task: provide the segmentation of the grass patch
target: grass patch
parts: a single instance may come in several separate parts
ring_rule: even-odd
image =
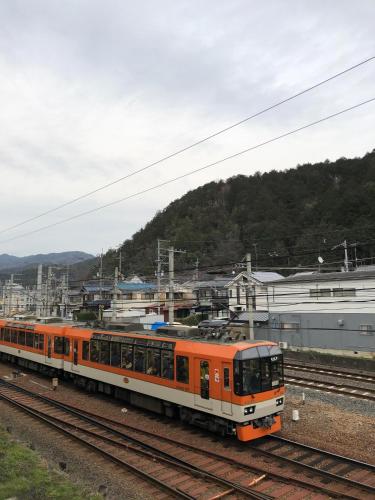
[[[2,500],[14,497],[18,500],[56,500],[99,500],[103,498],[99,495],[93,495],[78,486],[73,484],[60,473],[56,471],[50,471],[43,463],[38,454],[25,446],[16,442],[0,426],[0,500]]]

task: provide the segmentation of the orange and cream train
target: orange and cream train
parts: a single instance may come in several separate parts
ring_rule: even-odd
[[[88,390],[109,394],[135,405],[169,416],[178,416],[182,421],[192,423],[222,434],[234,434],[242,441],[247,441],[281,430],[281,412],[284,406],[283,359],[279,347],[271,342],[231,341],[205,340],[193,338],[180,338],[150,331],[119,333],[72,326],[61,323],[45,324],[0,319],[0,357],[51,376],[57,375],[69,379],[73,379],[75,384]]]

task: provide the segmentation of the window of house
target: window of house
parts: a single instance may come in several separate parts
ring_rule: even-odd
[[[298,330],[300,326],[300,324],[296,322],[281,322],[280,327],[283,330]]]
[[[334,288],[333,291],[333,296],[336,297],[351,297],[356,296],[356,289],[354,288]]]
[[[176,358],[176,379],[178,382],[185,383],[185,384],[189,383],[189,358],[185,356],[181,356],[177,355]]]
[[[360,335],[374,335],[374,329],[373,325],[369,324],[361,324],[360,327]]]
[[[328,297],[332,296],[331,295],[331,289],[327,288],[316,288],[314,289],[310,289],[309,292],[311,298]]]

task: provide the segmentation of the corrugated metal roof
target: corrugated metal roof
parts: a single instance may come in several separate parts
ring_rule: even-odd
[[[351,271],[349,272],[342,272],[320,273],[316,272],[311,274],[300,273],[302,274],[287,277],[282,280],[276,280],[268,283],[271,284],[279,284],[297,282],[309,282],[307,283],[315,282],[334,281],[370,279],[375,279],[375,271]]]
[[[110,291],[112,290],[112,286],[110,285],[101,285],[103,286],[95,285],[85,285],[81,288],[83,288],[83,290],[90,293],[103,291]]]
[[[155,284],[140,282],[142,283],[134,282],[119,282],[116,287],[122,291],[129,291],[129,292],[133,291],[150,290],[154,290],[157,288]]]

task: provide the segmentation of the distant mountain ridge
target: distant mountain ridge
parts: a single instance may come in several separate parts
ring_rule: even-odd
[[[85,261],[94,258],[94,256],[85,252],[77,251],[66,251],[57,253],[41,254],[31,255],[23,257],[18,257],[7,254],[0,254],[0,270],[13,269],[21,269],[33,265],[43,264],[44,265],[70,265]]]

